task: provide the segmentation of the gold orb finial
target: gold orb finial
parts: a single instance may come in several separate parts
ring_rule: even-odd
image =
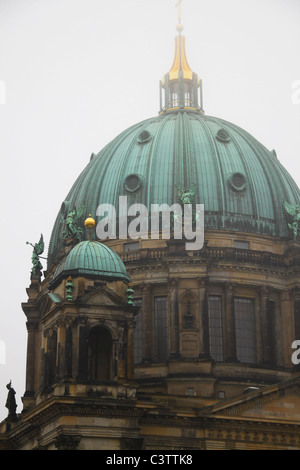
[[[182,24],[180,23],[179,23],[176,28],[176,29],[180,34],[182,32],[184,28]]]
[[[88,229],[92,229],[95,225],[95,221],[91,216],[91,214],[89,214],[89,216],[85,221],[84,223],[85,225]]]

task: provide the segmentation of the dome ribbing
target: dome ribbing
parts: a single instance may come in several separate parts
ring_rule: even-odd
[[[52,284],[58,282],[63,278],[69,276],[81,276],[97,278],[102,278],[112,280],[121,280],[127,283],[131,281],[130,280],[125,267],[119,256],[106,246],[99,242],[89,241],[84,241],[79,243],[78,243],[58,266],[54,274]]]
[[[151,204],[160,204],[165,203],[170,206],[178,201],[177,187],[196,189],[195,202],[205,206],[205,229],[223,229],[285,238],[290,236],[286,211],[284,207],[285,200],[294,206],[299,204],[300,192],[295,182],[276,157],[275,153],[268,150],[251,135],[237,126],[224,120],[189,111],[177,111],[146,120],[131,127],[120,134],[91,160],[74,184],[66,199],[69,210],[83,206],[86,214],[96,214],[97,207],[104,203],[113,204],[118,214],[119,196],[128,196],[128,205],[139,202],[150,209]],[[55,222],[49,248],[49,264],[53,262],[63,245],[62,237],[64,226],[61,221],[65,216],[65,202]]]

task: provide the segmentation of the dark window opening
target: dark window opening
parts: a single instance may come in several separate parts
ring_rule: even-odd
[[[90,369],[90,380],[112,380],[112,338],[110,333],[104,328],[97,327],[92,329],[89,338],[89,347]]]

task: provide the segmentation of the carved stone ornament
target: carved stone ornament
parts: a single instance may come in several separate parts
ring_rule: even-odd
[[[292,230],[294,239],[295,241],[298,237],[298,236],[300,225],[300,205],[293,206],[285,201],[284,206],[286,211],[291,215],[293,220],[292,223],[288,223],[288,227]]]
[[[76,450],[80,442],[81,438],[81,436],[71,435],[60,435],[56,438],[55,443],[55,447],[59,450]]]

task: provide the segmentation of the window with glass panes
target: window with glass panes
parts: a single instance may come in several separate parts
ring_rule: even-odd
[[[208,296],[208,306],[209,328],[209,335],[210,355],[214,360],[219,361],[223,361],[223,342],[222,319],[222,300],[221,296]]]
[[[141,298],[139,299],[135,299],[134,301],[134,305],[138,307],[139,307],[139,309],[138,313],[135,317],[135,324],[136,322],[134,333],[134,363],[137,364],[141,362],[142,360],[142,300]]]
[[[245,363],[256,363],[256,340],[255,327],[254,304],[254,299],[236,297],[234,301],[235,328],[236,338],[236,355],[238,360]]]
[[[168,356],[168,299],[165,295],[160,297],[155,297],[154,302],[154,309],[155,331],[156,360],[159,362],[163,362],[167,360]]]

